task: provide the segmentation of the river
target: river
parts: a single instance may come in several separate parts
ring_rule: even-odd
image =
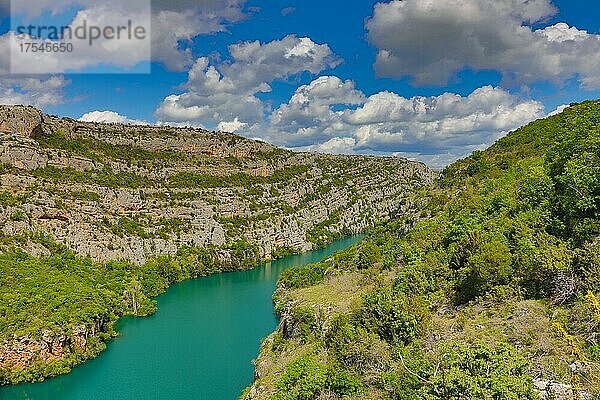
[[[128,317],[121,320],[116,327],[120,337],[108,343],[107,348],[99,357],[75,368],[71,373],[39,383],[0,388],[0,399],[5,400],[198,400],[234,400],[252,383],[254,371],[252,360],[258,356],[261,339],[269,335],[277,327],[277,319],[273,309],[272,297],[278,277],[284,269],[318,261],[359,241],[363,236],[354,236],[334,242],[328,247],[299,255],[290,256],[249,271],[224,274],[190,280],[174,285],[157,298],[158,310],[156,314],[143,318]]]

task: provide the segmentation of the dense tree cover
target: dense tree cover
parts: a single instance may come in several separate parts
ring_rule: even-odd
[[[38,379],[61,373],[81,360],[97,354],[103,348],[103,343],[114,335],[113,326],[117,319],[124,315],[146,315],[156,311],[152,298],[163,292],[170,284],[194,277],[206,276],[217,273],[252,268],[260,261],[257,247],[240,241],[226,246],[202,248],[183,247],[173,256],[159,256],[140,266],[122,261],[113,261],[103,264],[96,263],[89,259],[79,257],[69,250],[48,242],[45,247],[53,250],[54,254],[43,258],[35,258],[19,250],[14,250],[0,254],[0,342],[14,336],[30,335],[39,340],[43,330],[49,330],[55,334],[69,334],[73,326],[85,325],[90,332],[98,333],[89,337],[88,354],[69,354],[66,359],[55,365],[37,365],[27,370],[0,371],[0,384]]]
[[[444,337],[443,332],[436,341],[431,338],[440,309],[456,310],[466,306],[486,308],[488,304],[524,300],[539,301],[555,311],[550,319],[554,319],[554,343],[565,343],[572,351],[564,355],[564,371],[578,387],[600,397],[600,335],[597,296],[600,290],[600,102],[588,102],[569,108],[562,114],[532,123],[508,135],[486,151],[479,152],[448,167],[434,186],[417,197],[422,214],[434,217],[416,223],[412,220],[399,220],[374,229],[364,242],[321,263],[283,273],[275,299],[279,310],[294,317],[295,298],[312,285],[323,283],[336,274],[363,271],[372,288],[351,311],[334,317],[326,334],[318,323],[300,338],[304,348],[319,349],[319,364],[308,363],[303,354],[280,375],[275,386],[298,395],[277,398],[314,399],[331,389],[325,375],[328,365],[338,366],[351,376],[359,376],[361,384],[355,387],[369,387],[369,397],[399,399],[536,399],[531,371],[547,368],[523,356],[528,347],[522,343],[466,342]],[[294,380],[296,386],[289,386],[291,371],[297,376],[299,366],[319,371],[317,381]],[[299,338],[285,338],[270,350],[275,353],[292,349]],[[583,367],[569,369],[565,366],[577,360]]]

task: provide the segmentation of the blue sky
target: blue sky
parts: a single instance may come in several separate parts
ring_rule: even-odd
[[[486,84],[499,85],[501,75],[494,71],[474,73],[468,70],[461,73],[459,79],[449,85],[418,87],[410,85],[407,79],[378,78],[373,68],[373,64],[377,50],[367,42],[364,20],[372,15],[374,5],[378,1],[342,1],[338,0],[322,1],[309,0],[304,1],[252,1],[247,3],[247,9],[257,8],[261,11],[250,12],[247,19],[240,23],[227,25],[227,32],[196,38],[193,48],[196,55],[206,55],[217,52],[227,56],[227,45],[241,41],[258,40],[266,42],[292,34],[309,37],[318,43],[328,43],[335,53],[344,59],[344,63],[331,72],[344,79],[353,79],[365,93],[371,94],[384,90],[390,90],[404,96],[422,95],[427,96],[437,95],[448,91],[465,95]],[[74,75],[69,78],[74,82],[67,92],[74,98],[85,96],[89,98],[74,104],[61,105],[50,109],[58,114],[77,117],[93,109],[111,109],[133,118],[151,120],[157,104],[186,80],[186,72],[178,73],[166,70],[161,64],[154,63],[152,76],[111,75],[81,76]],[[600,3],[593,0],[581,0],[575,1],[561,0],[553,3],[561,10],[548,24],[565,21],[572,25],[590,32],[600,33]],[[580,91],[576,82],[562,87],[541,84],[534,87],[531,95],[544,100],[544,104],[551,110],[562,104],[600,97],[600,91]],[[290,84],[280,83],[267,99],[279,103],[287,101],[298,85],[310,82],[311,76],[300,76]],[[155,99],[141,104],[135,100],[139,99],[140,90],[146,100]],[[282,10],[292,7],[290,14],[282,15]]]
[[[176,53],[154,54],[151,74],[54,74],[50,76],[27,76],[44,82],[52,77],[57,80],[47,93],[39,93],[15,77],[0,78],[0,88],[13,94],[0,96],[2,102],[29,101],[50,113],[77,118],[97,110],[89,119],[112,121],[116,117],[130,120],[200,126],[212,129],[225,128],[249,137],[260,138],[285,147],[331,152],[393,154],[419,159],[439,168],[475,149],[485,147],[510,130],[533,119],[546,115],[562,105],[600,96],[600,60],[600,3],[590,0],[508,0],[352,1],[306,1],[211,0],[187,2],[187,7],[173,7],[173,13],[196,12],[196,17],[188,33],[192,40],[180,38],[176,51],[190,50],[187,64],[167,65]],[[228,45],[260,40],[258,54],[264,54],[273,62],[268,68],[253,64],[262,60],[240,61],[231,55]],[[222,84],[226,80],[247,88],[238,98],[225,88],[219,97],[207,92],[211,67],[220,74]],[[306,71],[301,65],[287,68],[285,56],[291,48],[306,49]],[[200,77],[188,77],[189,70],[203,57],[207,57]],[[72,18],[75,9],[61,10],[54,18]],[[75,10],[93,9],[96,2],[82,1]],[[153,29],[153,40],[170,35],[167,30]],[[244,105],[239,114],[227,112],[227,104]],[[37,0],[49,12],[56,2]],[[239,73],[261,75],[237,81]],[[180,96],[168,104],[164,100],[171,95]],[[253,103],[261,110],[257,113],[251,111]],[[155,18],[163,8],[153,9]],[[201,24],[213,25],[212,31]],[[58,1],[69,6],[69,0]]]

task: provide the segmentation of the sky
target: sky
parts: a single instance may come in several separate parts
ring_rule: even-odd
[[[75,24],[81,20],[117,23],[118,18],[144,15],[144,0],[129,1],[59,0],[0,1],[0,104],[32,104],[48,113],[89,121],[184,125],[231,132],[296,150],[334,153],[395,155],[421,161],[439,169],[477,149],[484,149],[513,129],[558,111],[573,102],[600,98],[600,2],[589,0],[426,0],[362,1],[220,0],[154,0],[148,11],[150,38],[145,42],[104,43],[76,54],[55,54],[29,61],[5,50],[18,25],[29,23]]]

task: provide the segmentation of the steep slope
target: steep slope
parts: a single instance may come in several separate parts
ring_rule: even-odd
[[[256,367],[256,383],[242,396],[247,399],[330,399],[345,398],[384,399],[599,399],[600,391],[600,101],[571,106],[561,114],[532,123],[506,136],[485,152],[478,152],[446,169],[430,190],[420,196],[418,212],[431,218],[413,224],[413,220],[401,219],[374,229],[363,242],[319,264],[287,271],[281,278],[274,299],[282,321],[277,331],[264,341]]]
[[[254,267],[262,259],[269,259],[323,245],[340,236],[360,232],[393,214],[411,212],[410,195],[419,187],[430,184],[435,174],[421,164],[395,158],[337,156],[295,153],[233,135],[196,129],[85,123],[46,115],[31,107],[0,107],[0,371],[0,384],[35,379],[67,371],[69,367],[98,353],[113,334],[112,327],[116,319],[125,314],[146,315],[155,309],[150,298],[162,292],[169,284],[191,277]]]
[[[356,157],[293,153],[233,135],[196,130],[159,127],[140,127],[81,123],[42,115],[32,108],[0,108],[0,160],[3,164],[2,190],[15,199],[0,217],[5,224],[4,233],[13,237],[27,230],[47,233],[79,254],[96,260],[125,259],[141,264],[151,255],[172,253],[183,244],[201,246],[208,244],[219,245],[243,238],[259,246],[261,255],[268,257],[282,248],[308,249],[346,232],[358,232],[398,209],[400,202],[413,187],[429,183],[433,175],[424,165],[393,158]],[[10,218],[21,211],[22,218]]]

